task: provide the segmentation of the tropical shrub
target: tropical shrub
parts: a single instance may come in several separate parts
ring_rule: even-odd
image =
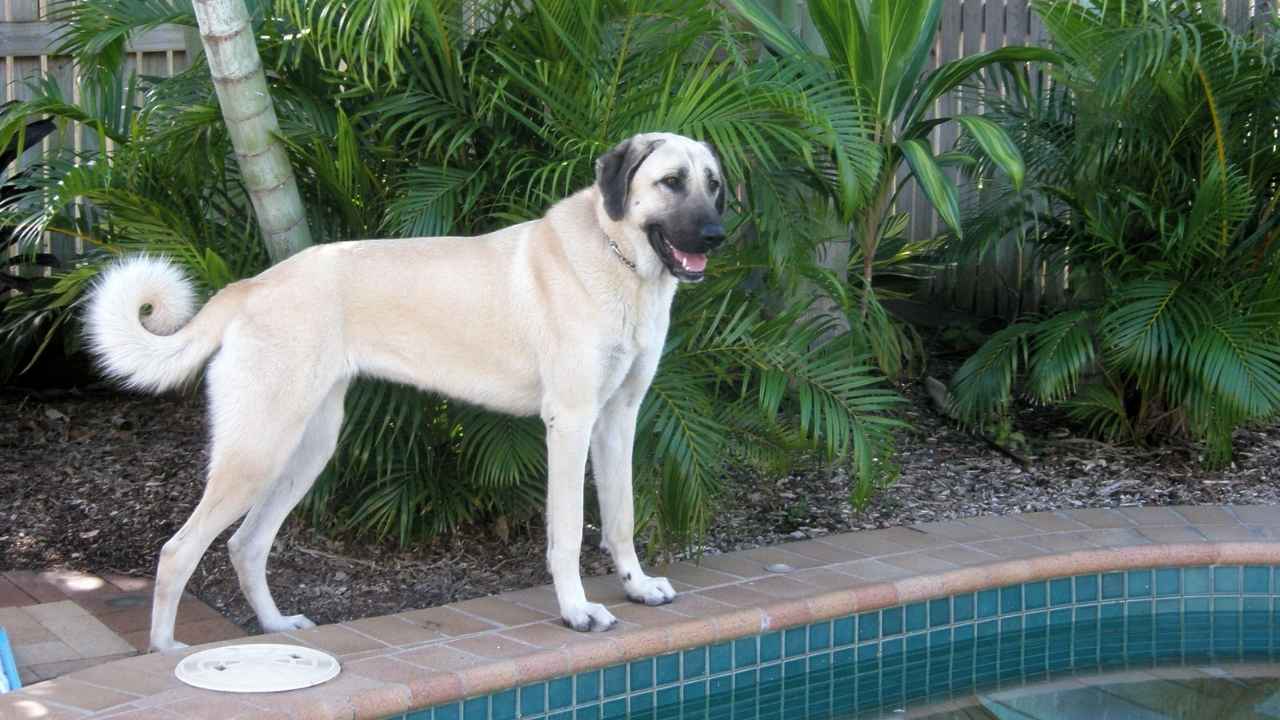
[[[717,146],[729,178],[739,184],[726,219],[732,237],[703,284],[680,291],[664,360],[642,410],[636,455],[642,512],[654,537],[668,548],[693,542],[705,526],[726,462],[773,468],[810,458],[850,462],[861,498],[882,481],[883,451],[894,423],[882,414],[897,400],[862,353],[864,338],[835,330],[831,315],[813,311],[797,287],[814,272],[814,214],[804,204],[825,181],[821,168],[809,162],[815,107],[789,85],[776,60],[757,58],[718,3],[689,0],[552,0],[534,3],[505,1],[262,0],[254,8],[261,52],[316,242],[365,237],[473,234],[537,216],[555,200],[593,181],[593,161],[622,137],[658,128],[705,139]],[[80,121],[109,134],[114,151],[53,158],[4,213],[31,240],[47,229],[74,232],[94,249],[70,271],[57,274],[27,300],[28,317],[10,320],[18,328],[34,312],[64,318],[102,262],[125,251],[163,252],[186,264],[207,291],[265,267],[266,259],[242,189],[206,69],[199,62],[178,77],[141,79],[142,103],[86,107],[63,102],[59,88],[42,85],[34,99],[0,117],[0,145],[31,114]],[[386,383],[362,382],[351,393],[338,454],[306,503],[316,519],[407,541],[473,520],[531,514],[541,501],[545,465],[541,421],[500,416]],[[134,96],[128,81],[111,74],[126,35],[161,22],[195,24],[182,0],[85,0],[66,9],[66,50],[90,68],[81,98],[108,91]],[[859,153],[857,133],[849,129],[842,142]]]
[[[1035,5],[1065,61],[1037,91],[1006,103],[996,111],[1026,157],[1027,174],[1022,194],[991,178],[988,192],[976,206],[968,240],[979,247],[1011,233],[1035,244],[1060,267],[1069,267],[1072,292],[1067,305],[1023,320],[995,334],[958,372],[953,381],[955,410],[974,423],[1003,411],[1019,384],[1033,401],[1064,404],[1072,416],[1105,439],[1143,442],[1175,435],[1203,441],[1205,462],[1218,466],[1230,460],[1232,431],[1242,424],[1272,418],[1280,408],[1280,266],[1275,246],[1280,159],[1275,140],[1280,129],[1280,44],[1273,34],[1237,34],[1191,2],[1094,3],[1039,0]]]
[[[810,0],[804,4],[825,48],[821,53],[811,48],[757,0],[730,0],[755,29],[818,112],[821,145],[828,155],[829,182],[825,186],[852,250],[848,268],[838,268],[842,281],[852,269],[855,280],[847,288],[856,308],[855,323],[868,325],[870,339],[881,341],[875,354],[885,371],[896,373],[902,353],[901,342],[882,342],[895,336],[878,306],[873,280],[877,270],[920,260],[932,247],[906,241],[907,215],[891,212],[895,195],[910,184],[901,177],[917,182],[943,221],[958,236],[962,231],[956,184],[942,168],[985,158],[1004,171],[1014,187],[1020,186],[1024,166],[1017,149],[1000,126],[974,114],[927,117],[941,96],[975,84],[980,73],[997,68],[1016,68],[1029,61],[1053,61],[1055,54],[1040,48],[1009,46],[958,59],[926,72],[925,66],[934,43],[944,0]],[[954,122],[972,142],[973,153],[934,153],[928,137],[939,125]]]

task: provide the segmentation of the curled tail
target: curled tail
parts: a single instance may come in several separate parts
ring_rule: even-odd
[[[211,355],[220,347],[224,329],[242,302],[242,293],[222,291],[195,315],[196,295],[193,285],[179,268],[164,259],[141,256],[123,261],[107,269],[91,292],[85,322],[89,347],[105,374],[132,388],[156,392],[173,388],[193,378]]]

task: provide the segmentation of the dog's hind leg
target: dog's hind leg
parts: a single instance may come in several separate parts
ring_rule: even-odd
[[[153,650],[173,650],[184,646],[174,640],[174,627],[181,594],[204,553],[215,538],[266,496],[302,439],[308,419],[323,396],[298,392],[286,393],[278,385],[281,375],[243,372],[241,368],[252,364],[225,345],[209,369],[212,438],[208,480],[201,500],[183,527],[162,547],[158,565],[151,618],[150,644]],[[292,406],[284,400],[294,398]]]
[[[262,500],[255,505],[241,526],[228,541],[228,548],[243,592],[257,615],[263,632],[272,632],[311,627],[315,624],[303,615],[283,616],[272,598],[267,580],[266,567],[273,540],[290,512],[306,494],[330,458],[336,446],[343,418],[343,402],[349,382],[343,380],[329,392],[320,408],[308,421],[302,441],[292,454],[281,477],[276,481]]]

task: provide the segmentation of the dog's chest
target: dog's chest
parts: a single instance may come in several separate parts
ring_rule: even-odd
[[[625,383],[638,359],[649,353],[661,353],[669,323],[670,299],[651,295],[638,298],[639,302],[627,303],[619,306],[614,330],[600,349],[602,357],[602,397],[610,397]]]

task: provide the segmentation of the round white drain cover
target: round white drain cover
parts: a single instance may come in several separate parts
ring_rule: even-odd
[[[336,677],[340,671],[339,661],[329,654],[307,647],[278,644],[244,644],[214,648],[196,653],[182,660],[175,669],[175,674],[179,680],[195,687],[223,692],[254,693],[287,691],[314,686]]]

